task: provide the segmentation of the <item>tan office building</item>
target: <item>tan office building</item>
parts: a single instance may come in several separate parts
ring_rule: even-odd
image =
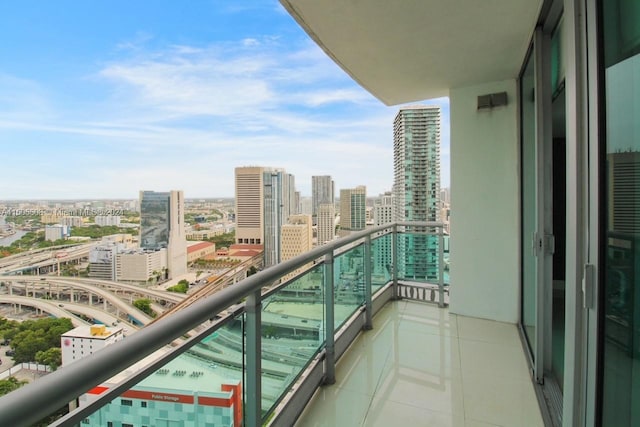
[[[264,228],[264,194],[263,177],[264,167],[250,166],[248,167],[239,167],[235,168],[235,201],[236,223],[236,242],[239,244],[263,244]]]
[[[281,251],[280,255],[281,261],[285,261],[311,250],[313,246],[313,240],[312,219],[311,215],[301,215],[292,215],[289,219],[289,223],[281,226]],[[283,277],[284,281],[307,269],[310,265],[306,265]]]

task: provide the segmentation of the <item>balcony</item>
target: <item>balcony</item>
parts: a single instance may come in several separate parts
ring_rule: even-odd
[[[374,318],[374,329],[361,334],[336,366],[336,385],[320,388],[295,425],[300,427],[420,425],[433,426],[543,426],[543,423],[517,330],[514,325],[450,314],[448,309],[409,300],[389,302]]]
[[[0,399],[0,425],[24,425],[36,422],[68,404],[79,407],[51,425],[138,426],[142,425],[221,426],[297,425],[389,425],[384,420],[395,419],[407,425],[417,425],[412,420],[432,420],[433,425],[543,425],[516,326],[448,314],[443,225],[434,223],[403,223],[375,227],[330,243],[254,275],[153,324],[123,340],[63,368]],[[431,243],[428,251],[413,252],[417,234]],[[280,278],[310,263],[313,267],[281,284]],[[433,270],[421,277],[414,263],[422,265],[428,260]],[[435,283],[427,283],[427,277],[436,277]]]

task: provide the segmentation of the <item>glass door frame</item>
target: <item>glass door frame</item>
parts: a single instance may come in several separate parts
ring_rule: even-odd
[[[523,308],[523,292],[521,296],[520,330],[527,350],[533,378],[538,385],[536,389],[547,422],[557,426],[563,418],[565,402],[565,397],[562,391],[564,384],[558,384],[551,375],[552,370],[553,270],[554,241],[553,228],[553,122],[552,111],[553,95],[551,62],[552,58],[551,38],[564,16],[564,1],[551,1],[533,34],[530,51],[524,59],[520,82],[526,66],[531,57],[535,60],[535,119],[536,205],[535,232],[533,237],[522,235],[521,251],[527,250],[527,239],[532,238],[531,244],[536,256],[535,303],[535,333],[529,338],[535,342],[533,348],[529,345],[525,335]],[[581,174],[584,169],[575,167],[578,160],[567,155],[566,171],[568,180]],[[576,253],[569,245],[569,224],[567,224],[567,273],[572,269],[571,265],[581,264]],[[571,194],[571,185],[568,181],[558,185],[566,185],[568,198],[578,199],[578,190]],[[573,377],[573,370],[565,357],[565,384],[567,375]],[[568,73],[575,70],[568,70],[567,58],[562,58],[565,69],[565,81]],[[567,110],[572,109],[576,112],[576,104],[567,100]],[[567,284],[566,293],[577,286],[574,274],[573,287]],[[567,296],[565,305],[574,303],[575,299]],[[568,340],[565,337],[565,352]],[[573,263],[568,262],[571,255]],[[524,119],[521,111],[520,120]],[[525,277],[521,273],[521,281]],[[578,220],[576,226],[581,226]],[[523,136],[521,131],[521,145]],[[521,222],[523,217],[521,210]]]

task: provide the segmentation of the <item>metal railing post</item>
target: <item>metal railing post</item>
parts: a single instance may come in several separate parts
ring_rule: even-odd
[[[262,425],[261,412],[261,294],[259,289],[257,291],[247,296],[245,307],[246,311],[246,381],[245,391],[246,393],[245,408],[246,416],[245,421],[247,427],[256,427]]]
[[[398,284],[398,247],[398,225],[394,223],[393,227],[392,238],[392,299],[399,299]]]
[[[364,249],[364,276],[365,298],[365,321],[363,329],[368,330],[373,329],[372,318],[372,260],[371,235],[365,236]]]
[[[326,353],[325,364],[325,371],[324,384],[335,384],[335,345],[334,320],[335,316],[334,307],[334,256],[332,252],[326,254],[324,258],[324,270],[325,320],[324,328],[325,332],[325,349]]]
[[[439,290],[439,298],[438,305],[441,309],[445,306],[444,295],[444,259],[443,255],[444,249],[444,244],[443,227],[439,227],[438,241],[439,249],[438,255],[439,257],[438,261],[439,271],[439,280],[438,284]]]

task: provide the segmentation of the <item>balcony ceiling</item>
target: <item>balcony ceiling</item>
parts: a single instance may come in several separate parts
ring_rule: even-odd
[[[387,105],[392,105],[448,95],[449,88],[462,87],[485,82],[513,78],[517,76],[528,46],[543,0],[320,0],[280,0],[287,10],[322,49],[358,83]]]

